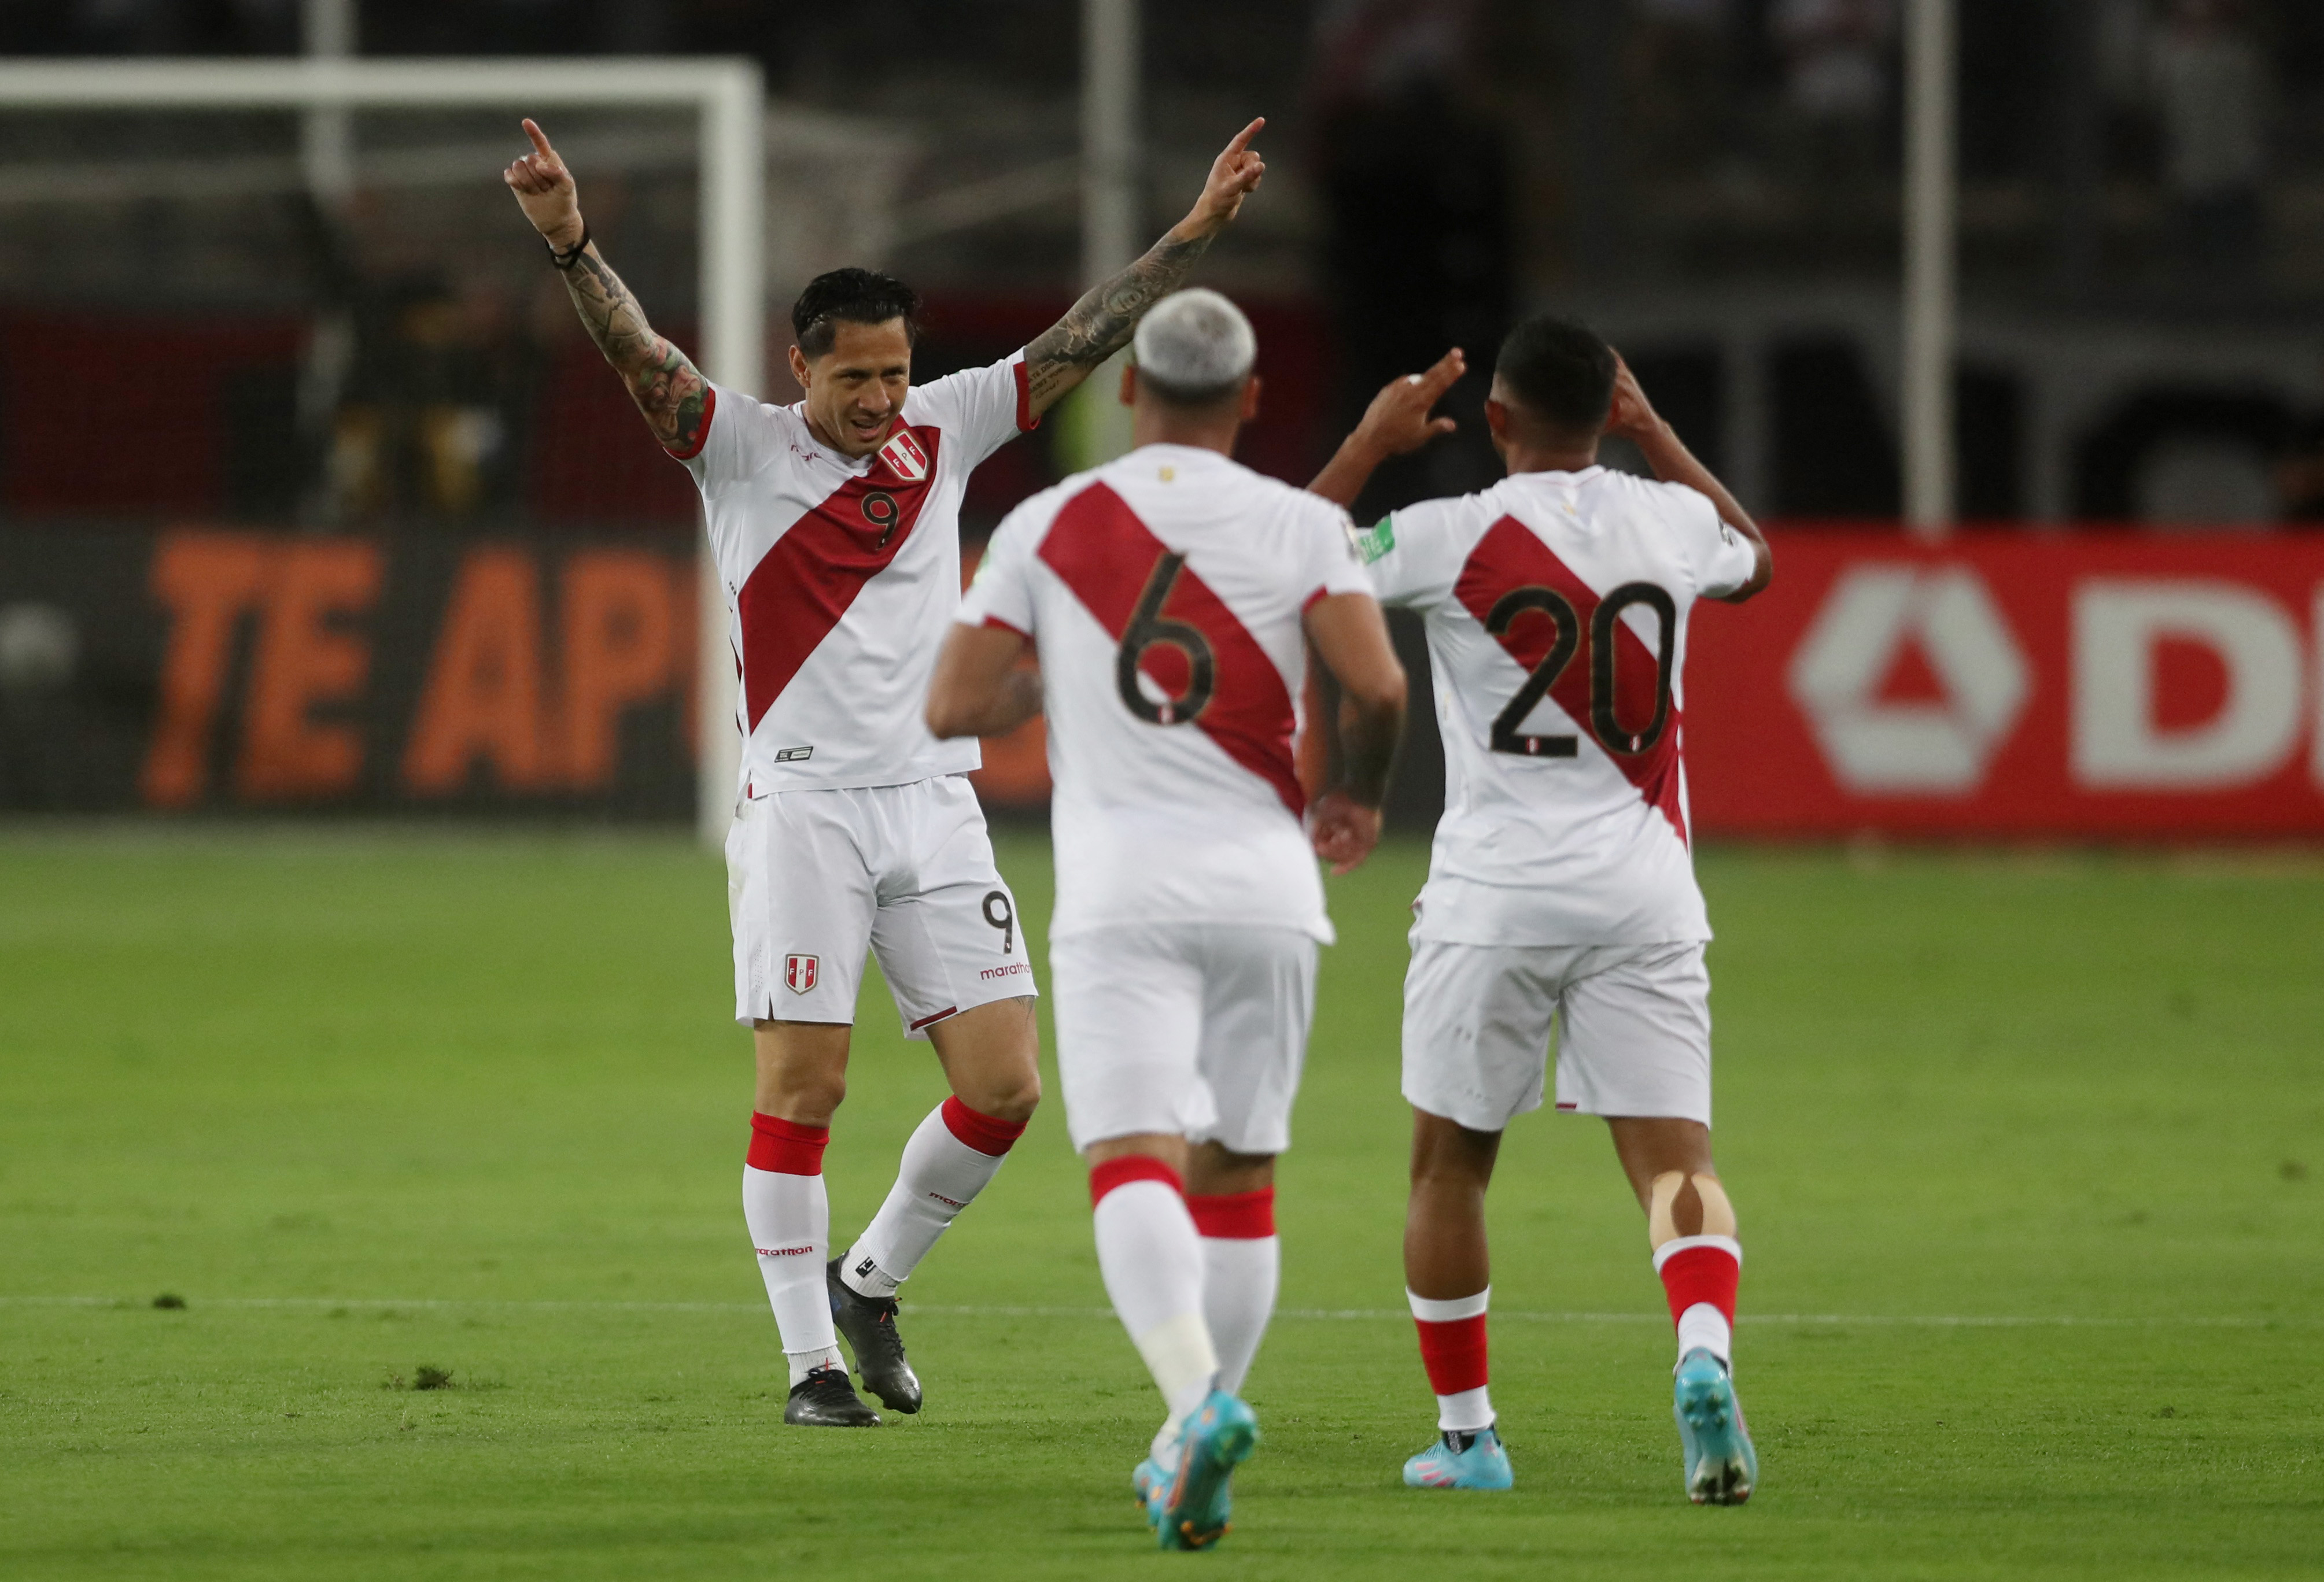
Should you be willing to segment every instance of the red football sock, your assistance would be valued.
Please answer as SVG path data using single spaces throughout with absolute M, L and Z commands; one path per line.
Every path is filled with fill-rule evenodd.
M 1472 1432 L 1491 1426 L 1495 1417 L 1489 1403 L 1487 1330 L 1489 1287 L 1471 1296 L 1446 1300 L 1425 1299 L 1406 1292 L 1418 1335 L 1424 1364 L 1439 1404 L 1439 1428 L 1450 1431 Z
M 1736 1238 L 1720 1236 L 1678 1237 L 1655 1250 L 1655 1267 L 1664 1284 L 1678 1338 L 1680 1357 L 1693 1349 L 1705 1349 L 1731 1366 L 1732 1330 L 1739 1281 L 1740 1246 Z

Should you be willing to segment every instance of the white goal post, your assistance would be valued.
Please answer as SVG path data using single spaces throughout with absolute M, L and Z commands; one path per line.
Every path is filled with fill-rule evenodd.
M 765 96 L 761 69 L 755 61 L 723 59 L 412 59 L 45 60 L 0 64 L 0 110 L 284 110 L 457 107 L 691 107 L 698 113 L 700 344 L 695 350 L 706 374 L 736 389 L 764 393 L 764 289 Z M 725 600 L 706 543 L 697 544 L 700 603 L 696 659 L 697 829 L 706 842 L 722 842 L 731 816 L 741 747 L 734 727 L 735 677 L 728 645 Z M 479 180 L 496 179 L 497 169 L 479 171 Z

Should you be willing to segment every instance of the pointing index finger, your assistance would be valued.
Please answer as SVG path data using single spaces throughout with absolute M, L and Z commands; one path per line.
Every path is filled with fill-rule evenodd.
M 555 154 L 553 148 L 545 133 L 532 119 L 526 117 L 521 122 L 522 127 L 540 155 L 554 158 Z
M 1243 152 L 1252 139 L 1267 124 L 1264 116 L 1255 119 L 1240 133 L 1230 143 L 1224 152 L 1229 157 Z

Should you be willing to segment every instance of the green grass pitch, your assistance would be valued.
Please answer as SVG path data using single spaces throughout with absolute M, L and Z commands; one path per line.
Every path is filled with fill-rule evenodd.
M 1670 1342 L 1642 1231 L 1598 1122 L 1539 1114 L 1512 1128 L 1495 1195 L 1495 1391 L 1520 1487 L 1496 1496 L 1404 1491 L 1397 1467 L 1433 1430 L 1397 1266 L 1406 1119 L 1395 1082 L 1403 921 L 1425 852 L 1398 845 L 1333 889 L 1338 927 L 1282 1195 L 1284 1306 L 1250 1387 L 1267 1437 L 1238 1483 L 1237 1529 L 1214 1555 L 1153 1554 L 1127 1479 L 1159 1411 L 1132 1349 L 1102 1308 L 1082 1178 L 1054 1104 L 908 1292 L 907 1333 L 930 1393 L 926 1413 L 853 1435 L 784 1429 L 780 1364 L 736 1201 L 749 1096 L 747 1039 L 724 1018 L 729 980 L 720 870 L 678 838 L 251 832 L 0 836 L 0 1577 L 283 1578 L 1113 1577 L 1184 1567 L 1247 1578 L 2313 1576 L 2323 1563 L 2324 869 L 2313 860 L 1711 851 L 1702 863 L 1715 924 L 1720 1155 L 1748 1243 L 1738 1376 L 1764 1458 L 1760 1493 L 1741 1511 L 1684 1503 L 1668 1407 Z M 901 1139 L 942 1091 L 925 1046 L 906 1044 L 875 979 L 829 1161 L 835 1233 L 851 1236 L 883 1193 Z M 1030 920 L 1048 912 L 1046 842 L 1010 833 L 1001 844 Z

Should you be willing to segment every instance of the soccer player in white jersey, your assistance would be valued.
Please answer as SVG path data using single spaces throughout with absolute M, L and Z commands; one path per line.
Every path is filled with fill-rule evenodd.
M 969 472 L 1123 346 L 1143 312 L 1178 284 L 1264 174 L 1250 125 L 1220 154 L 1191 213 L 1132 266 L 1089 293 L 1019 354 L 915 388 L 910 382 L 917 298 L 902 282 L 861 269 L 838 270 L 812 281 L 793 308 L 789 366 L 806 398 L 786 408 L 707 382 L 684 354 L 650 327 L 636 299 L 592 244 L 570 174 L 538 125 L 524 122 L 535 150 L 509 166 L 504 178 L 546 244 L 589 333 L 626 382 L 657 439 L 694 474 L 729 608 L 744 749 L 728 860 L 738 1020 L 754 1027 L 757 1069 L 753 1135 L 743 1175 L 744 1212 L 790 1369 L 788 1423 L 866 1427 L 881 1421 L 852 1386 L 835 1340 L 845 1334 L 866 1386 L 892 1410 L 918 1412 L 923 1393 L 896 1330 L 896 1289 L 999 1168 L 1038 1100 L 1033 982 L 1010 889 L 997 873 L 978 804 L 964 776 L 981 763 L 974 741 L 938 742 L 921 717 L 928 674 L 960 593 L 957 512 Z M 821 1158 L 844 1089 L 850 1034 L 866 949 L 876 952 L 909 1035 L 932 1041 L 954 1094 L 912 1134 L 887 1201 L 847 1253 L 832 1261 Z
M 1256 1355 L 1277 1289 L 1272 1162 L 1284 1150 L 1311 1016 L 1318 943 L 1331 939 L 1315 856 L 1349 869 L 1371 850 L 1406 690 L 1342 509 L 1246 470 L 1230 458 L 1238 427 L 1256 411 L 1255 340 L 1244 315 L 1217 293 L 1191 290 L 1167 299 L 1139 327 L 1124 393 L 1134 403 L 1134 451 L 1026 501 L 995 534 L 937 666 L 927 711 L 939 738 L 1003 732 L 1046 706 L 1049 727 L 1058 900 L 1050 936 L 1060 1068 L 1072 1142 L 1089 1162 L 1099 1261 L 1110 1297 L 1165 1399 L 1167 1420 L 1134 1479 L 1163 1548 L 1202 1548 L 1225 1530 L 1229 1474 L 1256 1441 L 1256 1421 L 1236 1393 Z M 1345 777 L 1308 808 L 1294 761 L 1307 644 L 1342 685 Z M 1038 676 L 1017 666 L 1036 647 Z
M 1416 1119 L 1404 1258 L 1409 1300 L 1438 1406 L 1440 1439 L 1405 1466 L 1414 1486 L 1507 1488 L 1513 1478 L 1489 1398 L 1485 1334 L 1489 1277 L 1483 1202 L 1504 1127 L 1541 1103 L 1554 1019 L 1556 1108 L 1606 1117 L 1618 1159 L 1647 1217 L 1650 1246 L 1678 1333 L 1675 1402 L 1688 1494 L 1696 1503 L 1740 1504 L 1751 1493 L 1757 1461 L 1730 1385 L 1732 1322 L 1741 1255 L 1733 1210 L 1712 1164 L 1707 913 L 1692 869 L 1682 742 L 1683 661 L 1690 607 L 1699 598 L 1745 600 L 1768 584 L 1772 557 L 1750 516 L 1681 443 L 1606 343 L 1583 327 L 1546 317 L 1520 325 L 1501 345 L 1485 416 L 1509 476 L 1481 492 L 1399 510 L 1363 537 L 1379 599 L 1424 615 L 1447 767 L 1446 804 L 1413 929 L 1403 1033 L 1403 1090 Z M 1350 501 L 1378 460 L 1375 422 L 1354 437 L 1314 485 L 1329 498 Z M 1599 466 L 1601 435 L 1634 440 L 1659 482 Z M 1376 400 L 1409 430 L 1426 421 L 1425 394 L 1395 383 Z

